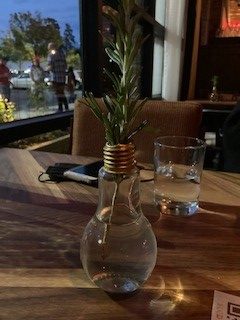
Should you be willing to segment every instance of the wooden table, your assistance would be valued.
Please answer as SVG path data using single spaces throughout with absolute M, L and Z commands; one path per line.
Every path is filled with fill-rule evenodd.
M 88 280 L 81 267 L 79 252 L 79 240 L 85 226 L 95 211 L 97 200 L 97 189 L 74 182 L 65 182 L 57 184 L 40 183 L 37 179 L 38 174 L 49 165 L 58 162 L 68 162 L 83 163 L 90 160 L 79 157 L 12 149 L 0 149 L 0 249 L 0 320 L 35 319 L 101 319 L 192 319 L 196 320 L 210 319 L 214 289 L 240 295 L 240 175 L 217 172 L 204 172 L 201 195 L 201 209 L 199 214 L 189 218 L 181 218 L 165 216 L 159 219 L 159 215 L 152 202 L 152 183 L 142 183 L 142 200 L 144 212 L 152 223 L 158 242 L 158 260 L 152 276 L 142 289 L 135 294 L 127 297 L 111 296 L 97 288 Z

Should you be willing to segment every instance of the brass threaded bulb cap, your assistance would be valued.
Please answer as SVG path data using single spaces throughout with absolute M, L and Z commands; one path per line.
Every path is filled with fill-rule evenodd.
M 134 144 L 130 143 L 128 144 L 119 144 L 111 146 L 111 145 L 106 144 L 103 149 L 104 161 L 104 167 L 107 172 L 119 174 L 126 174 L 128 173 L 135 168 L 136 161 L 135 159 L 134 152 L 135 154 L 135 149 Z

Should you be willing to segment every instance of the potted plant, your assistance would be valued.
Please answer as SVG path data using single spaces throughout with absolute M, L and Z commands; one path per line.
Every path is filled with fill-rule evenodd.
M 84 232 L 81 243 L 81 258 L 84 269 L 92 281 L 101 288 L 108 292 L 127 293 L 137 290 L 149 277 L 156 263 L 157 246 L 155 237 L 150 224 L 142 213 L 139 195 L 139 174 L 134 155 L 135 150 L 132 138 L 146 123 L 141 124 L 137 129 L 133 127 L 134 120 L 143 107 L 145 100 L 140 101 L 137 90 L 140 72 L 134 63 L 144 40 L 138 31 L 137 24 L 142 15 L 135 12 L 135 0 L 121 0 L 117 11 L 110 7 L 105 7 L 104 10 L 107 17 L 116 29 L 115 40 L 105 37 L 106 51 L 109 58 L 118 65 L 119 74 L 111 73 L 106 69 L 106 73 L 114 86 L 111 95 L 106 94 L 103 98 L 107 110 L 102 110 L 94 96 L 90 93 L 86 95 L 86 104 L 103 124 L 105 129 L 106 143 L 103 151 L 104 155 L 104 167 L 99 170 L 99 198 L 98 207 L 94 216 L 88 224 Z

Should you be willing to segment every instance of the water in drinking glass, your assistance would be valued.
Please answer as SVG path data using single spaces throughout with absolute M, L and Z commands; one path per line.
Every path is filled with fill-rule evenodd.
M 196 138 L 177 136 L 166 136 L 164 137 L 158 137 L 154 143 L 154 167 L 155 179 L 154 183 L 155 199 L 155 203 L 162 213 L 183 216 L 189 216 L 197 213 L 200 188 L 200 180 L 203 167 L 205 150 L 205 142 Z
M 169 163 L 170 164 L 160 165 L 155 171 L 155 181 L 154 185 L 155 201 L 156 206 L 160 209 L 162 213 L 165 213 L 177 215 L 192 215 L 197 211 L 198 207 L 198 201 L 200 190 L 200 175 L 197 169 L 194 165 L 190 166 L 186 165 Z

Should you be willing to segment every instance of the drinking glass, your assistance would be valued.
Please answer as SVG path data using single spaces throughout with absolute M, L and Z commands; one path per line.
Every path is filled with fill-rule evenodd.
M 167 136 L 157 138 L 154 142 L 154 200 L 156 205 L 162 213 L 183 216 L 189 216 L 195 214 L 198 209 L 200 187 L 200 183 L 204 160 L 205 150 L 206 147 L 205 142 L 199 139 L 195 138 L 179 136 Z

